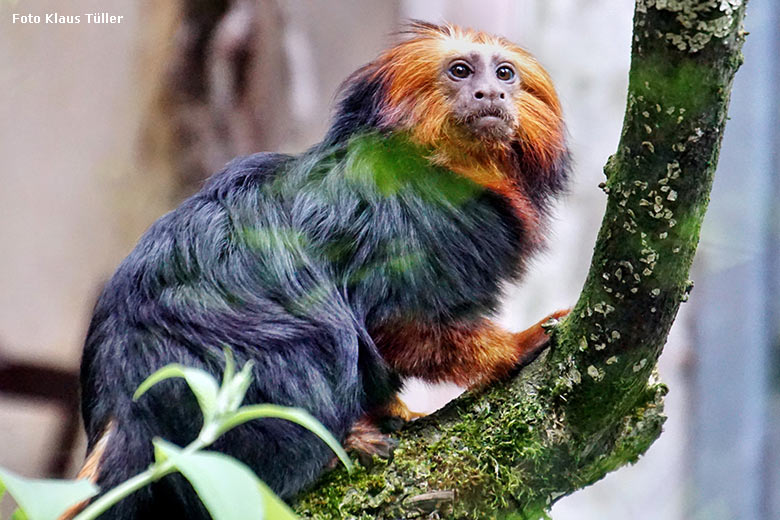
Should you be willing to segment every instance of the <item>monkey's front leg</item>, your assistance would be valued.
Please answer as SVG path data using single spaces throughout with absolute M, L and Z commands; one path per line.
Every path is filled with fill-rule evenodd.
M 549 336 L 542 325 L 551 319 L 559 319 L 568 314 L 569 310 L 560 310 L 544 318 L 524 331 L 516 333 L 505 331 L 489 320 L 444 325 L 417 324 L 408 322 L 385 326 L 375 331 L 374 338 L 385 360 L 402 375 L 418 377 L 429 382 L 453 382 L 467 388 L 481 387 L 507 376 L 517 368 L 531 362 L 549 342 Z M 345 443 L 346 447 L 357 453 L 363 463 L 369 461 L 374 454 L 389 459 L 396 443 L 383 433 L 400 429 L 403 423 L 424 415 L 410 411 L 397 395 L 388 404 L 368 414 L 355 423 Z
M 562 310 L 549 315 L 524 331 L 515 333 L 504 330 L 488 319 L 450 323 L 446 324 L 405 322 L 382 327 L 375 332 L 374 337 L 383 357 L 396 371 L 405 376 L 415 376 L 430 382 L 452 382 L 467 388 L 479 387 L 507 376 L 515 369 L 533 360 L 549 341 L 549 336 L 542 325 L 552 318 L 558 319 L 568 314 L 569 310 Z

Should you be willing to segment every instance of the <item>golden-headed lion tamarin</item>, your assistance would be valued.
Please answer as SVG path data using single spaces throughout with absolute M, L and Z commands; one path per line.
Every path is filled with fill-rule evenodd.
M 200 426 L 198 406 L 182 381 L 168 381 L 154 387 L 138 402 L 131 401 L 134 389 L 154 370 L 173 361 L 220 373 L 224 368 L 223 346 L 229 346 L 239 363 L 254 360 L 254 379 L 246 400 L 302 407 L 310 411 L 338 438 L 345 440 L 358 422 L 408 413 L 395 396 L 405 375 L 474 386 L 502 377 L 536 353 L 547 340 L 539 323 L 521 334 L 504 331 L 490 320 L 505 282 L 519 279 L 528 258 L 544 244 L 543 222 L 552 198 L 565 189 L 568 157 L 560 106 L 549 76 L 531 55 L 504 39 L 456 27 L 412 22 L 404 40 L 347 78 L 331 127 L 323 141 L 299 156 L 265 153 L 237 159 L 209 181 L 202 190 L 153 225 L 104 288 L 89 329 L 82 363 L 83 413 L 91 450 L 85 472 L 105 489 L 146 468 L 153 458 L 151 439 L 157 435 L 184 446 L 196 436 Z M 315 480 L 333 456 L 325 444 L 296 424 L 270 419 L 245 424 L 224 436 L 213 447 L 243 461 L 286 500 Z M 116 505 L 103 518 L 209 518 L 186 482 L 173 474 Z M 360 446 L 360 429 L 351 437 Z

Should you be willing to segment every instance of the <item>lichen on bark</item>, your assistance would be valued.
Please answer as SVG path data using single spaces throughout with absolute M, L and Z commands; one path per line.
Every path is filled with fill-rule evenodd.
M 331 473 L 300 500 L 296 507 L 301 516 L 324 519 L 457 518 L 543 518 L 554 501 L 602 478 L 606 473 L 636 460 L 662 432 L 665 386 L 656 380 L 655 366 L 676 313 L 692 286 L 688 276 L 708 200 L 725 121 L 732 79 L 741 62 L 745 0 L 637 0 L 626 115 L 618 149 L 605 167 L 608 202 L 588 276 L 580 296 L 570 316 L 554 329 L 550 349 L 513 379 L 479 393 L 467 393 L 438 412 L 402 430 L 394 460 L 349 476 L 339 469 Z
M 675 20 L 680 27 L 673 31 L 662 32 L 657 28 L 658 34 L 682 51 L 698 52 L 714 38 L 726 38 L 733 27 L 735 19 L 741 17 L 746 0 L 716 0 L 693 2 L 686 0 L 645 0 L 637 2 L 636 7 L 637 13 L 647 13 L 648 9 L 653 9 L 675 13 Z

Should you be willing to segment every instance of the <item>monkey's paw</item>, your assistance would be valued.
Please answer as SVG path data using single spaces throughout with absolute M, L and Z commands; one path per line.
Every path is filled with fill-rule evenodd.
M 393 453 L 398 444 L 398 441 L 382 433 L 376 424 L 368 418 L 360 418 L 353 426 L 343 445 L 347 451 L 356 454 L 361 464 L 368 468 L 372 467 L 374 463 L 374 455 L 385 460 L 392 460 Z
M 553 328 L 564 318 L 570 313 L 570 309 L 555 311 L 526 330 L 515 335 L 517 341 L 518 359 L 515 369 L 519 369 L 533 361 L 550 342 L 550 334 Z
M 382 433 L 391 433 L 399 431 L 406 423 L 425 416 L 427 414 L 411 411 L 396 393 L 390 402 L 378 410 L 370 414 L 371 421 L 377 426 Z

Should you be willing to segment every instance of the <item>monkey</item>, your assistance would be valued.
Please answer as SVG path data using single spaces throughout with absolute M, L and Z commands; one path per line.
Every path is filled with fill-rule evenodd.
M 560 103 L 548 72 L 526 51 L 502 37 L 456 26 L 412 21 L 402 33 L 400 41 L 348 77 L 341 88 L 332 122 L 322 141 L 301 154 L 260 153 L 236 159 L 206 182 L 201 190 L 152 225 L 103 288 L 87 332 L 81 365 L 82 413 L 88 437 L 88 457 L 82 473 L 105 491 L 146 468 L 153 461 L 152 440 L 156 435 L 182 446 L 194 440 L 202 423 L 197 403 L 182 380 L 163 381 L 134 402 L 132 393 L 148 375 L 168 363 L 182 363 L 219 375 L 225 367 L 224 347 L 229 347 L 240 366 L 251 359 L 254 379 L 245 400 L 305 408 L 347 446 L 382 453 L 381 421 L 414 416 L 397 397 L 405 377 L 479 388 L 507 376 L 538 354 L 548 341 L 540 322 L 522 333 L 507 332 L 492 321 L 505 284 L 520 281 L 532 256 L 543 249 L 551 205 L 566 189 L 570 163 Z M 218 440 L 212 448 L 242 460 L 282 498 L 289 501 L 313 483 L 333 458 L 331 450 L 310 432 L 293 423 L 266 418 L 241 425 Z M 102 518 L 210 518 L 186 480 L 171 474 L 114 505 Z

